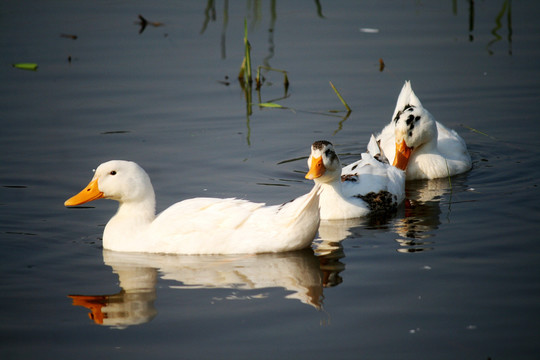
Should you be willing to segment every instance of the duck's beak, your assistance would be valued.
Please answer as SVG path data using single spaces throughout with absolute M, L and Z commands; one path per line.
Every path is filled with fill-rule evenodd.
M 308 173 L 306 174 L 305 178 L 311 180 L 321 177 L 325 172 L 326 169 L 323 163 L 322 156 L 318 157 L 319 158 L 312 157 L 311 166 Z
M 89 183 L 83 190 L 76 195 L 65 201 L 64 206 L 74 206 L 78 205 L 98 199 L 103 198 L 104 196 L 103 192 L 100 191 L 98 187 L 98 179 L 96 178 Z
M 408 147 L 403 139 L 400 141 L 396 141 L 396 151 L 394 160 L 392 165 L 402 170 L 406 170 L 410 156 L 412 152 L 412 148 Z

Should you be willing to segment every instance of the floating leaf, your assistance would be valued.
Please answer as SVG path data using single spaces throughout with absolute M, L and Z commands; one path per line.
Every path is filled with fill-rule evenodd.
M 78 36 L 74 34 L 67 34 L 63 33 L 59 35 L 61 36 L 59 37 L 75 40 L 79 39 L 78 38 Z
M 13 64 L 13 67 L 24 70 L 35 71 L 37 70 L 38 66 L 36 63 L 17 63 Z
M 268 103 L 258 103 L 257 105 L 261 107 L 276 108 L 285 108 L 282 105 L 274 103 L 270 103 L 266 102 Z

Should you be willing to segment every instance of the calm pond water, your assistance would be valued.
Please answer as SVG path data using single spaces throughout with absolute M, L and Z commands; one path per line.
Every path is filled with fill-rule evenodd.
M 80 359 L 145 358 L 198 359 L 232 358 L 241 359 L 535 359 L 540 352 L 539 133 L 537 106 L 540 102 L 540 3 L 533 1 L 283 1 L 215 1 L 204 2 L 102 1 L 84 2 L 23 0 L 0 3 L 0 258 L 2 268 L 0 306 L 0 355 L 2 359 L 73 357 Z M 62 202 L 87 184 L 96 165 L 111 158 L 137 161 L 151 175 L 160 211 L 180 199 L 199 196 L 238 197 L 278 204 L 310 191 L 312 184 L 303 178 L 311 142 L 321 139 L 333 141 L 345 164 L 356 160 L 373 132 L 379 131 L 390 119 L 401 87 L 408 78 L 425 107 L 440 121 L 457 130 L 467 142 L 474 162 L 472 171 L 451 179 L 407 183 L 407 196 L 413 207 L 390 218 L 323 223 L 313 248 L 299 253 L 252 256 L 152 256 L 104 252 L 100 244 L 103 227 L 115 210 L 115 202 L 99 201 L 82 208 L 66 209 Z M 260 90 L 251 90 L 251 103 L 275 103 L 287 109 L 252 106 L 236 79 L 243 56 L 244 18 L 247 22 L 253 66 L 262 65 L 287 71 L 290 85 L 285 89 L 282 73 L 263 71 L 265 81 Z M 332 82 L 353 110 L 348 116 L 328 82 Z M 25 71 L 11 66 L 23 62 L 38 63 L 38 71 Z M 137 22 L 139 13 L 150 22 L 143 28 Z

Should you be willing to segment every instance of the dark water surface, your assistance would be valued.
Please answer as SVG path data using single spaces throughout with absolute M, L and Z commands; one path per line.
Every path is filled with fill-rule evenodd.
M 194 2 L 112 1 L 75 2 L 59 1 L 5 1 L 0 4 L 0 254 L 2 269 L 0 307 L 0 358 L 71 358 L 272 359 L 536 359 L 540 351 L 539 132 L 540 76 L 540 3 L 533 1 L 354 1 L 318 2 L 238 1 Z M 66 209 L 62 202 L 86 185 L 98 163 L 115 158 L 137 161 L 151 175 L 160 211 L 180 199 L 200 196 L 237 197 L 277 204 L 307 192 L 313 184 L 303 178 L 311 142 L 321 139 L 333 141 L 345 164 L 356 160 L 370 137 L 390 120 L 399 91 L 407 78 L 426 108 L 440 121 L 457 130 L 467 142 L 473 159 L 473 170 L 450 180 L 408 182 L 406 191 L 413 206 L 391 218 L 323 223 L 312 250 L 287 254 L 250 256 L 170 256 L 121 254 L 102 251 L 101 233 L 117 204 L 103 200 L 82 208 Z M 261 91 L 252 90 L 252 103 L 274 102 L 288 109 L 251 107 L 236 78 L 243 58 L 244 18 L 248 25 L 253 63 L 288 71 L 290 86 L 285 89 L 281 72 L 266 72 Z M 337 87 L 353 111 L 347 116 L 329 81 Z M 38 63 L 37 72 L 12 68 L 18 62 Z M 140 33 L 138 13 L 153 22 Z

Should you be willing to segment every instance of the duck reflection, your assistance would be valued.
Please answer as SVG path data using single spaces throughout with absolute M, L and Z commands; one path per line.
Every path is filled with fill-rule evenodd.
M 175 281 L 171 288 L 183 289 L 218 288 L 223 289 L 248 290 L 280 287 L 290 293 L 285 298 L 298 300 L 317 309 L 322 308 L 323 290 L 323 278 L 318 258 L 310 248 L 301 251 L 287 253 L 254 255 L 200 256 L 125 253 L 103 250 L 103 256 L 105 264 L 112 267 L 113 273 L 118 274 L 121 291 L 111 295 L 69 295 L 73 300 L 73 306 L 84 306 L 90 310 L 89 316 L 96 324 L 120 328 L 149 322 L 158 314 L 154 304 L 156 297 L 156 287 L 158 276 L 165 280 Z
M 364 219 L 344 219 L 342 220 L 322 220 L 319 227 L 319 235 L 314 244 L 314 250 L 319 260 L 321 271 L 323 275 L 322 283 L 324 287 L 333 287 L 342 283 L 343 279 L 340 274 L 345 268 L 345 264 L 341 260 L 345 258 L 345 254 L 342 243 L 343 240 L 349 237 L 360 236 L 354 233 L 354 229 L 359 227 L 366 222 Z
M 316 253 L 320 260 L 324 286 L 335 286 L 343 281 L 340 274 L 345 268 L 342 260 L 345 256 L 342 241 L 348 238 L 357 238 L 369 236 L 368 230 L 395 232 L 399 237 L 395 239 L 398 244 L 397 251 L 403 253 L 412 253 L 433 250 L 434 243 L 431 239 L 436 235 L 436 231 L 442 223 L 441 218 L 443 211 L 440 207 L 449 206 L 446 212 L 450 217 L 454 194 L 458 196 L 469 188 L 466 183 L 467 174 L 456 175 L 450 179 L 446 178 L 429 180 L 408 181 L 406 185 L 406 201 L 399 207 L 397 212 L 388 214 L 356 219 L 333 221 L 321 221 L 319 229 L 319 237 L 315 240 L 314 247 Z
M 393 229 L 401 237 L 396 239 L 399 245 L 398 251 L 406 253 L 426 251 L 433 250 L 433 241 L 428 240 L 435 235 L 435 231 L 441 224 L 441 205 L 447 204 L 449 208 L 449 214 L 452 201 L 452 194 L 466 191 L 467 186 L 465 182 L 466 174 L 462 174 L 454 177 L 450 180 L 446 178 L 427 180 L 408 181 L 406 185 L 406 199 L 402 215 L 396 218 L 393 223 Z
M 102 325 L 123 328 L 129 325 L 136 325 L 148 322 L 156 316 L 157 312 L 154 303 L 156 296 L 157 270 L 149 267 L 140 267 L 136 265 L 126 263 L 113 266 L 113 272 L 119 276 L 121 291 L 115 294 L 107 295 L 69 295 L 73 300 L 73 306 L 83 306 L 92 311 L 88 314 L 89 318 L 97 324 Z
M 432 250 L 432 242 L 428 240 L 434 235 L 433 231 L 439 227 L 441 210 L 440 207 L 440 200 L 448 186 L 448 180 L 435 179 L 427 180 L 412 181 L 407 183 L 406 194 L 406 200 L 402 217 L 397 218 L 393 225 L 394 231 L 401 237 L 396 239 L 399 245 L 398 252 L 418 252 Z

